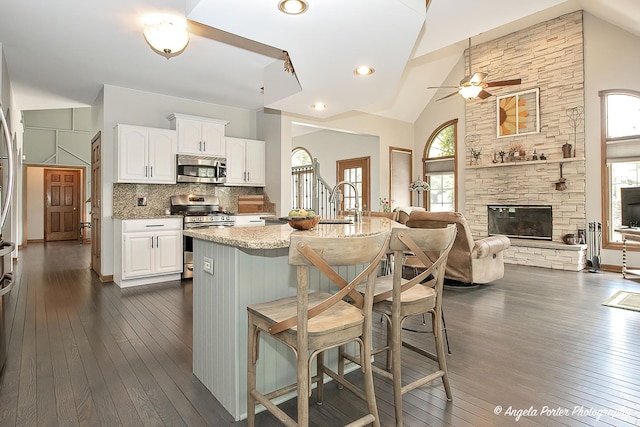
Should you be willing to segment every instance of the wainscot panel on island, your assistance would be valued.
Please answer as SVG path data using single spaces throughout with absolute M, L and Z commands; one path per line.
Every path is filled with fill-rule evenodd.
M 363 218 L 362 222 L 351 224 L 321 224 L 309 231 L 295 231 L 288 224 L 257 227 L 236 227 L 200 230 L 185 230 L 183 234 L 194 237 L 193 315 L 193 372 L 233 416 L 237 421 L 246 417 L 247 305 L 295 295 L 297 287 L 295 267 L 288 265 L 289 240 L 291 233 L 303 233 L 314 236 L 337 237 L 367 235 L 390 230 L 401 225 L 385 218 Z M 265 335 L 261 334 L 257 375 L 258 389 L 267 391 L 296 382 L 296 366 L 291 350 Z M 310 278 L 311 288 L 335 292 L 335 287 L 315 276 Z M 353 268 L 345 273 L 353 278 L 360 271 Z M 330 354 L 329 361 L 333 356 L 334 364 L 338 354 Z M 293 395 L 281 397 L 284 401 Z

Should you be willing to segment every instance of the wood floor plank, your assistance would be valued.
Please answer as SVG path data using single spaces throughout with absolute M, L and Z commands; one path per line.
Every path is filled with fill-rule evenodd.
M 36 292 L 35 285 L 30 276 L 30 280 L 26 283 L 27 302 L 24 320 L 24 326 L 20 367 L 20 381 L 17 405 L 17 413 L 16 426 L 32 426 L 37 424 L 37 398 L 36 357 L 35 307 L 36 303 L 35 298 Z
M 192 286 L 190 282 L 173 282 L 122 290 L 112 283 L 101 283 L 89 269 L 90 246 L 62 242 L 30 245 L 22 252 L 16 271 L 14 322 L 10 335 L 9 359 L 0 383 L 0 425 L 87 425 L 244 426 L 246 421 L 235 422 L 191 372 L 192 324 Z M 640 351 L 640 313 L 601 306 L 616 290 L 640 291 L 640 282 L 622 279 L 619 274 L 556 271 L 539 268 L 507 265 L 504 278 L 491 284 L 465 290 L 446 288 L 444 302 L 447 331 L 453 354 L 447 358 L 454 401 L 447 402 L 440 380 L 414 390 L 404 396 L 405 426 L 470 426 L 640 426 Z M 327 384 L 323 406 L 310 405 L 312 427 L 342 425 L 364 409 L 364 404 L 346 390 L 337 391 L 332 384 Z M 393 395 L 390 380 L 375 377 L 375 387 L 382 426 L 394 425 Z M 435 366 L 433 362 L 403 351 L 403 372 L 408 380 Z M 430 334 L 406 334 L 406 340 L 432 350 L 433 346 Z M 282 425 L 265 411 L 256 417 L 259 427 Z M 384 341 L 385 325 L 374 321 L 374 342 L 378 344 Z M 280 404 L 284 411 L 295 417 L 296 399 Z M 430 329 L 418 319 L 410 319 L 405 327 Z M 579 412 L 559 415 L 541 412 L 546 408 Z M 349 379 L 361 385 L 361 374 L 354 370 Z M 374 363 L 384 367 L 384 355 L 378 355 Z M 530 408 L 538 414 L 523 414 Z

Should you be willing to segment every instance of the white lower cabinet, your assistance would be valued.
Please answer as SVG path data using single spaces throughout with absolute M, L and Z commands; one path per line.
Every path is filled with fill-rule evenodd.
M 121 287 L 125 287 L 171 280 L 179 280 L 183 265 L 182 218 L 177 218 L 114 220 L 116 239 L 114 262 L 114 281 Z

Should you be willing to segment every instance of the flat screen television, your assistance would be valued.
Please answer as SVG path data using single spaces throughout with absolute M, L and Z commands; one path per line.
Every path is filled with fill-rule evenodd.
M 640 187 L 628 187 L 626 188 L 621 188 L 621 207 L 622 225 L 632 227 L 640 227 Z

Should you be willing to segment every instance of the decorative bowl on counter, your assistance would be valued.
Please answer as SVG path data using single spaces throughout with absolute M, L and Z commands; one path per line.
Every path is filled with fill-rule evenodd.
M 317 215 L 312 217 L 306 217 L 302 216 L 298 217 L 286 217 L 289 225 L 293 228 L 297 230 L 309 230 L 317 226 L 320 221 L 321 216 Z

